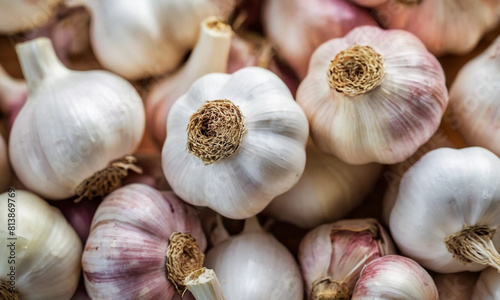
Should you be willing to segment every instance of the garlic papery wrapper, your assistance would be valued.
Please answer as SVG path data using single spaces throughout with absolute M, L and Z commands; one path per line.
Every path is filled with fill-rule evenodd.
M 350 299 L 353 290 L 363 266 L 369 262 L 384 255 L 395 254 L 394 246 L 389 236 L 380 224 L 374 219 L 354 219 L 340 221 L 330 224 L 322 225 L 309 232 L 300 243 L 299 252 L 299 260 L 309 300 L 334 299 Z
M 28 87 L 26 83 L 22 80 L 18 80 L 11 77 L 6 72 L 0 64 L 0 111 L 4 114 L 8 116 L 8 126 L 10 131 L 15 118 L 26 101 L 28 94 Z
M 270 0 L 265 3 L 263 18 L 266 34 L 278 50 L 278 54 L 290 64 L 300 78 L 305 78 L 310 58 L 316 48 L 323 43 L 334 38 L 342 37 L 357 26 L 368 25 L 377 26 L 377 22 L 371 17 L 368 11 L 345 0 L 332 0 L 328 1 L 318 0 L 309 1 L 295 0 Z
M 51 206 L 44 200 L 29 192 L 10 188 L 7 192 L 0 195 L 0 241 L 2 245 L 0 249 L 0 295 L 4 299 L 40 299 L 69 300 L 77 288 L 81 268 L 80 261 L 82 249 L 82 245 L 76 233 L 68 223 L 58 209 Z
M 473 289 L 476 281 L 478 277 L 479 273 L 473 272 L 458 272 L 460 273 L 438 274 L 431 274 L 433 278 L 435 284 L 438 290 L 440 300 L 470 300 L 473 293 Z
M 497 269 L 491 268 L 487 268 L 481 272 L 473 290 L 471 300 L 496 300 L 500 298 L 500 275 Z
M 271 235 L 262 230 L 255 217 L 246 221 L 245 228 L 241 233 L 226 240 L 214 246 L 207 254 L 205 261 L 207 267 L 214 270 L 223 290 L 226 300 L 249 300 L 262 299 L 285 300 L 303 300 L 303 285 L 299 268 L 290 252 Z
M 303 112 L 293 99 L 286 85 L 273 72 L 257 67 L 249 67 L 240 70 L 231 75 L 215 73 L 201 77 L 191 87 L 188 93 L 177 100 L 170 111 L 167 124 L 168 135 L 162 151 L 162 161 L 164 173 L 174 192 L 187 202 L 199 206 L 207 206 L 226 217 L 240 219 L 252 216 L 263 210 L 274 197 L 287 191 L 299 180 L 305 165 L 305 146 L 308 134 L 307 120 Z
M 426 50 L 424 45 L 412 34 L 399 30 L 385 30 L 371 26 L 362 26 L 353 30 L 343 38 L 331 40 L 321 45 L 314 53 L 311 59 L 307 76 L 300 85 L 297 94 L 297 101 L 304 110 L 310 123 L 313 140 L 323 152 L 330 153 L 351 164 L 363 164 L 373 162 L 392 164 L 405 160 L 430 138 L 437 129 L 448 101 L 443 70 L 435 57 Z
M 430 275 L 421 266 L 411 259 L 402 256 L 392 255 L 388 255 L 374 260 L 366 265 L 362 271 L 353 293 L 352 300 L 362 300 L 385 299 L 390 300 L 394 299 L 403 300 L 438 300 L 439 298 L 437 289 Z
M 0 7 L 2 8 L 0 11 L 0 34 L 11 34 L 32 29 L 43 26 L 45 24 L 52 18 L 58 6 L 63 0 L 38 0 L 22 1 L 0 0 Z
M 7 151 L 7 147 L 4 139 L 2 135 L 0 135 L 0 193 L 6 191 L 11 181 L 11 171 L 8 158 Z
M 495 247 L 500 245 L 500 235 L 494 233 L 500 221 L 500 158 L 484 148 L 474 147 L 458 150 L 446 148 L 441 148 L 428 153 L 409 169 L 401 181 L 398 196 L 390 217 L 390 228 L 394 240 L 403 254 L 414 259 L 428 269 L 442 273 L 453 273 L 463 271 L 479 271 L 490 265 L 500 270 L 500 256 Z
M 93 219 L 91 232 L 86 244 L 82 259 L 86 289 L 92 299 L 181 299 L 176 289 L 183 290 L 184 278 L 192 272 L 202 267 L 204 250 L 206 246 L 206 240 L 195 211 L 187 206 L 171 192 L 160 192 L 148 186 L 140 184 L 131 184 L 115 191 L 106 197 L 98 209 Z
M 129 169 L 139 171 L 133 164 L 134 159 L 130 157 L 121 158 L 126 155 L 133 153 L 141 141 L 145 125 L 144 107 L 141 98 L 131 84 L 119 77 L 106 71 L 93 71 L 79 72 L 66 69 L 56 57 L 50 41 L 44 37 L 17 46 L 22 68 L 29 87 L 29 97 L 15 121 L 10 135 L 9 150 L 12 165 L 21 182 L 29 189 L 47 198 L 56 200 L 70 197 L 76 194 L 81 197 L 101 197 L 120 185 L 119 179 L 124 177 Z
M 230 14 L 234 5 L 234 0 L 222 0 L 216 1 L 206 0 L 162 1 L 154 0 L 132 1 L 112 0 L 66 0 L 67 5 L 71 6 L 84 5 L 89 9 L 92 15 L 91 28 L 91 43 L 95 54 L 102 65 L 106 68 L 128 79 L 138 79 L 162 74 L 173 70 L 180 64 L 186 53 L 194 47 L 199 33 L 200 23 L 204 18 L 214 14 L 226 17 Z
M 313 228 L 319 225 L 337 220 L 343 217 L 350 211 L 360 204 L 373 187 L 381 170 L 381 164 L 372 164 L 356 166 L 350 165 L 331 155 L 325 154 L 318 149 L 310 138 L 306 147 L 306 164 L 304 172 L 295 186 L 287 192 L 275 198 L 263 212 L 276 219 L 291 223 L 302 228 Z
M 442 0 L 386 0 L 383 4 L 376 6 L 376 15 L 384 27 L 392 29 L 403 29 L 416 35 L 426 46 L 429 51 L 436 55 L 449 54 L 465 54 L 471 51 L 477 44 L 485 32 L 494 28 L 500 19 L 500 2 L 495 0 L 458 0 L 454 1 Z M 381 1 L 373 1 L 373 6 Z
M 450 90 L 450 106 L 452 113 L 452 120 L 453 124 L 470 145 L 485 147 L 496 154 L 500 156 L 500 103 L 498 100 L 500 96 L 500 38 L 497 38 L 495 42 L 486 50 L 480 55 L 467 63 L 459 72 Z
M 221 287 L 216 275 L 214 271 L 210 269 L 202 268 L 190 274 L 185 280 L 185 284 L 187 289 L 193 294 L 196 299 L 201 300 L 225 300 L 225 298 Z
M 166 136 L 166 122 L 168 114 L 173 104 L 181 96 L 186 93 L 193 82 L 200 77 L 209 73 L 218 72 L 222 73 L 226 72 L 228 61 L 231 42 L 232 31 L 231 27 L 216 17 L 212 16 L 207 18 L 201 22 L 201 29 L 198 41 L 186 64 L 178 71 L 156 85 L 146 100 L 146 104 L 148 120 L 148 127 L 155 143 L 161 147 L 164 144 Z

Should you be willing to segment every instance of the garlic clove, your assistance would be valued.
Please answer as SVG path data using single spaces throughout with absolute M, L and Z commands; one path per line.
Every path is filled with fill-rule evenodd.
M 6 192 L 11 182 L 11 171 L 8 158 L 7 147 L 4 139 L 0 134 L 0 192 Z
M 55 13 L 58 6 L 64 0 L 45 0 L 23 1 L 16 1 L 2 0 L 0 3 L 1 10 L 0 11 L 0 33 L 5 34 L 12 34 L 40 27 L 47 23 Z

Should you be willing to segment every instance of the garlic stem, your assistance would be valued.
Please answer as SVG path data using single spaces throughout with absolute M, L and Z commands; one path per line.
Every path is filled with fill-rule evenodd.
M 256 233 L 263 233 L 264 231 L 261 226 L 256 216 L 254 216 L 245 220 L 244 228 L 241 234 Z
M 225 298 L 222 289 L 214 271 L 212 269 L 202 268 L 191 273 L 185 280 L 185 284 L 187 288 L 194 296 L 198 300 L 225 300 Z
M 49 38 L 39 38 L 34 40 L 19 44 L 15 47 L 20 60 L 22 70 L 30 91 L 34 91 L 38 86 L 42 82 L 48 78 L 62 75 L 67 73 L 68 69 L 62 64 L 56 54 L 51 42 Z
M 448 250 L 455 258 L 464 263 L 475 263 L 483 265 L 487 265 L 497 269 L 500 273 L 500 255 L 497 251 L 492 241 L 492 238 L 496 231 L 495 229 L 484 225 L 476 225 L 472 226 L 468 225 L 464 225 L 462 231 L 451 235 L 445 238 L 445 243 Z
M 19 300 L 19 295 L 16 291 L 12 291 L 8 289 L 6 285 L 4 283 L 0 282 L 0 299 L 5 300 Z

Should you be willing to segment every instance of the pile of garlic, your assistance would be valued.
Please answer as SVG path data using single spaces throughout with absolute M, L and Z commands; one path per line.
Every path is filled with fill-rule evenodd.
M 500 225 L 500 106 L 495 103 L 498 95 L 500 39 L 484 33 L 495 28 L 493 35 L 500 35 L 500 2 L 487 0 L 311 0 L 151 0 L 131 1 L 103 0 L 0 0 L 0 249 L 0 299 L 122 299 L 275 300 L 382 299 L 428 300 L 447 299 L 499 299 L 500 235 L 495 232 Z

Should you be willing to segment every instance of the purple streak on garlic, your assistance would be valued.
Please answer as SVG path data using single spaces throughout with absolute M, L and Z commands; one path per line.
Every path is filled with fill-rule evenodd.
M 439 298 L 437 289 L 431 276 L 419 265 L 414 261 L 406 257 L 394 255 L 389 255 L 374 260 L 366 265 L 362 271 L 353 293 L 352 300 L 394 299 L 409 300 L 438 300 Z
M 471 300 L 495 300 L 500 299 L 500 275 L 497 269 L 491 268 L 487 268 L 481 272 L 473 290 Z
M 323 152 L 330 153 L 351 164 L 362 164 L 373 162 L 392 164 L 404 161 L 432 136 L 437 129 L 448 102 L 444 71 L 437 60 L 413 34 L 399 30 L 385 30 L 371 26 L 362 26 L 353 30 L 343 38 L 333 39 L 321 45 L 314 53 L 311 59 L 307 76 L 302 82 L 297 93 L 297 101 L 304 110 L 310 123 L 313 140 Z
M 374 219 L 354 219 L 352 220 L 344 220 L 329 224 L 322 225 L 311 231 L 305 236 L 301 242 L 299 250 L 299 260 L 309 300 L 332 299 L 350 299 L 353 290 L 363 266 L 369 262 L 382 256 L 395 253 L 394 245 L 389 236 L 379 223 Z
M 169 239 L 173 236 L 173 232 L 188 233 L 195 238 L 200 251 L 204 251 L 206 244 L 206 240 L 201 229 L 200 223 L 193 209 L 187 206 L 171 192 L 159 192 L 150 187 L 140 184 L 133 184 L 121 188 L 108 195 L 98 209 L 93 219 L 91 232 L 86 244 L 82 259 L 86 288 L 91 298 L 108 299 L 180 299 L 175 287 L 167 278 L 167 260 L 174 257 L 165 257 L 170 245 Z M 177 262 L 184 266 L 186 271 L 191 267 L 191 263 L 182 260 Z M 186 255 L 186 259 L 191 257 Z
M 0 64 L 0 111 L 8 116 L 8 126 L 9 132 L 15 119 L 22 107 L 26 101 L 28 96 L 28 87 L 25 81 L 12 78 L 6 72 Z
M 316 48 L 323 43 L 334 38 L 342 37 L 355 28 L 364 25 L 378 26 L 376 22 L 365 9 L 359 7 L 346 0 L 314 0 L 310 1 L 296 0 L 268 0 L 264 8 L 263 21 L 266 34 L 277 48 L 279 55 L 287 61 L 301 79 L 305 77 L 310 58 Z
M 438 290 L 440 300 L 470 300 L 473 293 L 473 289 L 476 281 L 478 277 L 479 273 L 471 272 L 458 272 L 460 273 L 438 274 L 439 273 L 432 274 L 435 284 Z M 481 298 L 483 300 L 487 299 Z
M 7 147 L 4 139 L 2 135 L 0 135 L 0 193 L 6 192 L 11 182 L 11 171 L 8 158 Z

